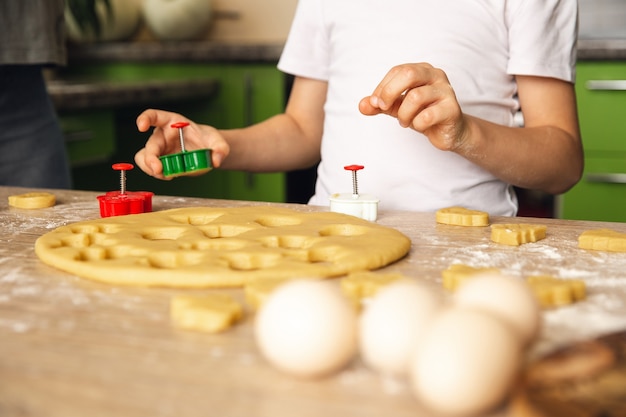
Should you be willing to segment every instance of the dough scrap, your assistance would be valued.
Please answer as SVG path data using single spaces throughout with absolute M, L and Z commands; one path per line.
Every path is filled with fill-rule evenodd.
M 518 246 L 527 243 L 536 242 L 546 237 L 546 233 L 547 227 L 544 225 L 522 224 L 495 224 L 491 226 L 491 240 L 496 243 L 513 246 Z
M 224 331 L 243 317 L 243 308 L 233 297 L 227 294 L 215 293 L 199 296 L 176 296 L 172 298 L 170 305 L 170 317 L 173 324 L 178 327 L 189 330 L 194 330 L 214 333 Z
M 498 273 L 500 272 L 498 268 L 488 267 L 474 267 L 462 264 L 451 264 L 446 270 L 442 271 L 442 286 L 448 290 L 454 291 L 467 280 L 479 273 Z
M 258 310 L 264 303 L 272 292 L 281 285 L 290 280 L 288 279 L 262 279 L 250 282 L 244 285 L 244 291 L 246 303 L 254 310 Z
M 340 283 L 342 291 L 352 302 L 355 306 L 359 307 L 364 299 L 371 298 L 383 287 L 401 279 L 406 278 L 402 273 L 382 273 L 367 271 L 359 271 L 351 273 L 346 277 L 341 279 Z
M 573 279 L 564 279 L 546 275 L 538 275 L 536 276 L 527 276 L 526 281 L 533 292 L 539 304 L 544 308 L 558 307 L 567 305 L 586 299 L 586 285 L 583 280 Z M 453 292 L 457 290 L 461 285 L 481 273 L 498 273 L 500 269 L 487 267 L 481 268 L 477 268 L 462 264 L 453 264 L 447 269 L 442 272 L 442 286 L 446 289 Z
M 35 209 L 53 207 L 56 203 L 55 195 L 47 192 L 32 192 L 16 195 L 12 195 L 8 197 L 8 204 L 13 207 L 25 209 Z
M 448 208 L 444 208 L 436 211 L 436 222 L 443 224 L 463 226 L 489 226 L 489 217 L 488 213 L 482 211 L 472 210 L 462 207 L 450 207 Z
M 531 276 L 527 277 L 527 281 L 537 298 L 541 306 L 545 308 L 562 306 L 574 303 L 582 300 L 586 298 L 586 285 L 584 281 L 576 279 L 563 279 L 545 275 L 543 276 Z
M 238 287 L 258 279 L 284 279 L 306 277 L 328 278 L 344 275 L 354 271 L 378 269 L 407 255 L 411 245 L 410 239 L 395 229 L 344 214 L 331 212 L 301 212 L 287 208 L 264 206 L 247 206 L 233 208 L 193 207 L 83 221 L 60 227 L 39 237 L 35 244 L 35 252 L 44 263 L 81 277 L 118 285 L 155 286 L 186 288 Z
M 584 249 L 602 251 L 626 252 L 626 234 L 617 232 L 609 229 L 598 229 L 596 230 L 589 230 L 582 233 L 579 237 L 579 248 Z

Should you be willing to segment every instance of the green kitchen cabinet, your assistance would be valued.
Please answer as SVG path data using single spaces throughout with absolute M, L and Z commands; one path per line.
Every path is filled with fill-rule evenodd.
M 583 61 L 578 63 L 576 89 L 582 138 L 585 151 L 585 167 L 582 180 L 568 192 L 561 196 L 558 201 L 558 213 L 560 218 L 626 222 L 626 61 Z
M 110 110 L 87 110 L 64 115 L 60 120 L 61 127 L 65 138 L 66 148 L 72 169 L 82 167 L 106 161 L 112 156 L 115 150 L 114 112 Z
M 284 75 L 275 68 L 275 64 L 199 63 L 118 63 L 100 64 L 83 64 L 67 69 L 63 76 L 70 79 L 120 83 L 144 80 L 173 80 L 201 78 L 217 79 L 219 87 L 215 96 L 205 100 L 196 99 L 184 101 L 154 102 L 148 106 L 179 113 L 199 123 L 209 124 L 219 128 L 240 128 L 284 111 L 286 84 Z M 272 173 L 254 174 L 245 172 L 216 169 L 204 175 L 195 177 L 181 177 L 168 181 L 157 180 L 136 169 L 128 174 L 128 189 L 152 191 L 159 195 L 190 196 L 257 201 L 282 202 L 286 200 L 286 177 L 284 173 Z M 96 165 L 73 167 L 75 188 L 102 190 L 116 189 L 118 176 L 110 168 L 111 162 L 132 162 L 135 154 L 144 144 L 150 134 L 137 132 L 135 118 L 145 107 L 130 105 L 115 108 L 113 126 L 115 141 L 115 150 L 108 160 Z M 60 113 L 61 121 L 77 118 L 80 115 Z

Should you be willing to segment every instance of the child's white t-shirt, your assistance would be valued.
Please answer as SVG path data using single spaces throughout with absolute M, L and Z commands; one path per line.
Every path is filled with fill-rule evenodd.
M 374 195 L 380 199 L 380 208 L 425 211 L 456 205 L 488 212 L 493 215 L 516 215 L 517 201 L 512 187 L 457 154 L 436 149 L 426 137 L 409 128 L 402 128 L 394 118 L 385 115 L 365 116 L 358 111 L 359 100 L 371 94 L 388 70 L 397 64 L 427 62 L 445 71 L 464 112 L 502 125 L 515 126 L 514 116 L 519 109 L 514 74 L 551 77 L 573 82 L 575 75 L 575 46 L 577 26 L 577 1 L 571 0 L 300 0 L 288 39 L 278 65 L 279 70 L 298 76 L 328 81 L 321 155 L 315 194 L 309 204 L 328 205 L 330 194 L 352 192 L 352 176 L 343 166 L 354 164 L 366 166 L 358 174 L 359 192 Z

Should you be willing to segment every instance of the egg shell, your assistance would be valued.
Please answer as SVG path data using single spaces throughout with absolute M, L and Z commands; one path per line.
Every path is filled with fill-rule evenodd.
M 411 386 L 418 399 L 434 412 L 450 415 L 479 415 L 493 409 L 503 401 L 511 390 L 522 364 L 522 350 L 517 335 L 498 318 L 481 310 L 455 306 L 444 309 L 436 316 L 414 356 L 411 367 Z
M 430 288 L 423 284 L 408 280 L 401 280 L 388 285 L 380 290 L 370 301 L 366 306 L 360 317 L 359 324 L 359 346 L 362 359 L 367 366 L 383 374 L 396 375 L 404 375 L 408 373 L 410 360 L 429 320 L 442 305 L 441 298 Z
M 484 273 L 467 280 L 456 292 L 453 298 L 453 302 L 458 305 L 483 309 L 498 316 L 512 327 L 520 336 L 520 340 L 524 346 L 529 345 L 537 336 L 541 327 L 541 309 L 531 289 L 525 281 L 519 278 L 495 273 Z
M 343 295 L 338 287 L 329 282 L 317 280 L 297 280 L 283 284 L 271 293 L 257 314 L 254 327 L 256 343 L 262 355 L 274 366 L 282 371 L 295 376 L 309 378 L 325 376 L 343 367 L 353 359 L 357 351 L 357 316 L 354 308 Z

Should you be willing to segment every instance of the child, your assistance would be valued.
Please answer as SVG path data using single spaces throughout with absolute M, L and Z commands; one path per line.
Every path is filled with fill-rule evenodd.
M 188 149 L 212 148 L 215 167 L 262 172 L 296 170 L 319 164 L 315 194 L 309 203 L 327 206 L 329 194 L 344 190 L 346 181 L 345 165 L 358 164 L 366 166 L 359 174 L 361 189 L 380 198 L 380 208 L 430 211 L 454 205 L 486 211 L 493 215 L 516 215 L 518 203 L 512 186 L 535 189 L 555 194 L 565 192 L 581 178 L 583 158 L 574 91 L 577 26 L 577 2 L 573 0 L 510 0 L 505 2 L 482 0 L 387 0 L 300 0 L 278 68 L 296 76 L 285 112 L 248 128 L 225 130 L 193 123 L 184 131 Z M 177 152 L 178 137 L 170 123 L 188 120 L 177 114 L 150 109 L 138 116 L 137 125 L 141 132 L 156 127 L 144 148 L 136 156 L 137 165 L 150 175 L 163 178 L 158 156 Z M 517 126 L 514 115 L 522 108 L 525 126 Z

